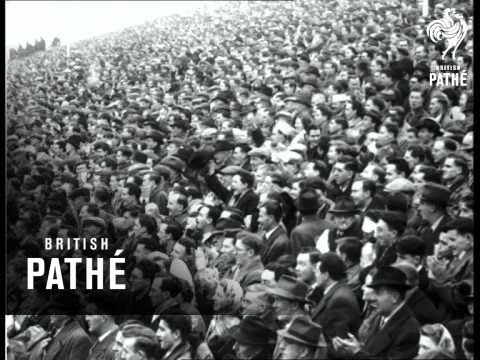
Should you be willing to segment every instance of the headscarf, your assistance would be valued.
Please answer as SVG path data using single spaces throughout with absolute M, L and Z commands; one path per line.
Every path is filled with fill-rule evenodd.
M 455 344 L 453 340 L 452 336 L 445 326 L 439 323 L 434 324 L 427 324 L 422 327 L 421 332 L 421 336 L 426 336 L 432 339 L 437 346 L 439 350 L 442 350 L 455 355 Z
M 241 300 L 243 296 L 243 291 L 240 285 L 237 281 L 229 279 L 221 279 L 218 285 L 222 287 L 225 294 L 225 302 L 226 304 L 224 309 L 222 309 L 222 314 L 230 314 L 232 315 L 237 314 L 241 306 Z

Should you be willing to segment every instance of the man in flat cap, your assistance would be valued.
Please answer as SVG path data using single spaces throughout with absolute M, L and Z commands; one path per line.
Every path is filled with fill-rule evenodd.
M 450 192 L 448 188 L 442 185 L 430 182 L 428 182 L 419 190 L 420 198 L 420 202 L 418 207 L 419 213 L 424 222 L 416 231 L 417 235 L 423 238 L 426 242 L 427 249 L 426 250 L 427 255 L 433 254 L 434 247 L 438 242 L 440 233 L 445 225 L 448 223 L 451 218 L 447 213 L 447 208 L 450 195 Z

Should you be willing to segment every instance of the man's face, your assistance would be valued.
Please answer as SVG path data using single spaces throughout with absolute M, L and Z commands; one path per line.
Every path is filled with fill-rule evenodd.
M 172 331 L 166 322 L 162 319 L 163 320 L 160 320 L 156 335 L 159 340 L 161 348 L 164 350 L 168 350 L 172 348 L 174 344 L 178 339 L 178 334 L 173 332 Z
M 448 181 L 450 181 L 461 175 L 461 169 L 457 166 L 456 166 L 453 158 L 446 158 L 444 161 L 442 169 L 442 179 Z
M 139 269 L 138 268 L 134 268 L 129 278 L 129 282 L 130 286 L 129 289 L 133 292 L 138 292 L 146 288 L 149 284 L 149 280 L 144 278 L 143 276 L 143 272 Z
M 198 214 L 196 218 L 197 228 L 202 229 L 206 227 L 207 225 L 211 223 L 211 220 L 209 216 L 209 208 L 205 207 L 202 207 L 198 213 Z
M 164 292 L 161 290 L 161 286 L 163 279 L 159 278 L 155 278 L 152 284 L 149 294 L 150 299 L 153 306 L 156 307 L 163 303 L 168 297 L 168 293 Z
M 342 127 L 340 124 L 333 120 L 329 122 L 328 127 L 329 134 L 336 134 L 342 131 L 343 128 Z
M 338 185 L 343 185 L 349 180 L 351 175 L 351 171 L 347 170 L 345 165 L 346 164 L 337 162 L 338 163 L 334 163 L 332 170 L 332 179 L 334 179 Z
M 135 344 L 137 339 L 133 337 L 127 337 L 129 338 L 124 338 L 121 331 L 116 334 L 115 341 L 113 345 L 112 350 L 115 355 L 115 360 L 141 360 L 145 358 L 138 352 L 134 350 Z
M 374 289 L 374 296 L 375 298 L 374 303 L 376 307 L 381 315 L 389 315 L 392 311 L 398 304 L 395 300 L 395 296 L 388 290 L 384 288 L 380 288 L 378 289 Z
M 167 207 L 171 215 L 179 214 L 183 212 L 183 207 L 178 202 L 179 194 L 175 193 L 170 193 L 168 197 L 168 200 Z
M 432 151 L 432 155 L 434 160 L 437 164 L 443 161 L 448 154 L 449 153 L 447 149 L 446 149 L 443 141 L 435 141 L 433 145 Z
M 69 318 L 69 315 L 57 315 L 51 314 L 50 317 L 50 324 L 54 327 L 58 328 L 63 322 Z M 54 310 L 53 308 L 52 310 Z
M 279 296 L 274 296 L 274 300 L 272 305 L 274 313 L 279 321 L 284 321 L 289 318 L 289 316 L 293 315 L 294 304 L 296 304 L 292 301 Z
M 423 105 L 423 98 L 420 92 L 416 91 L 414 91 L 410 93 L 409 98 L 409 103 L 411 108 L 414 109 L 418 109 L 422 107 Z
M 296 264 L 295 271 L 298 278 L 308 284 L 315 282 L 315 272 L 310 260 L 310 255 L 307 253 L 299 253 L 296 260 Z
M 131 214 L 129 211 L 125 211 L 123 217 L 123 224 L 125 229 L 132 229 L 135 224 L 135 219 Z
M 308 136 L 308 141 L 311 146 L 315 146 L 319 144 L 321 136 L 321 131 L 318 129 L 311 129 Z
M 266 309 L 267 305 L 264 299 L 260 295 L 262 294 L 249 291 L 247 291 L 243 297 L 241 302 L 242 314 L 243 316 L 248 315 L 260 315 L 264 313 Z
M 236 253 L 235 240 L 233 237 L 226 237 L 222 239 L 220 238 L 217 243 L 218 244 L 219 252 L 222 254 L 226 253 L 235 255 Z
M 454 255 L 460 255 L 463 251 L 468 252 L 472 250 L 473 246 L 473 234 L 468 234 L 464 235 L 459 233 L 458 230 L 449 230 L 446 234 L 446 238 L 450 240 L 450 245 L 452 249 Z
M 319 171 L 314 168 L 315 167 L 315 163 L 311 162 L 308 162 L 304 168 L 303 171 L 305 177 L 312 177 L 319 176 Z
M 234 162 L 236 165 L 240 165 L 241 164 L 246 160 L 247 156 L 247 154 L 241 150 L 243 149 L 239 147 L 237 147 L 234 149 L 233 158 Z
M 413 169 L 417 163 L 417 159 L 412 156 L 412 152 L 407 150 L 405 153 L 404 158 L 407 162 L 408 163 L 410 168 Z
M 261 207 L 259 211 L 258 223 L 262 226 L 262 228 L 268 231 L 271 227 L 273 225 L 274 221 L 271 215 L 268 215 L 265 207 Z
M 150 253 L 150 251 L 146 249 L 144 244 L 137 244 L 133 255 L 135 259 L 136 263 L 137 263 L 144 258 Z
M 353 224 L 355 220 L 355 215 L 351 214 L 338 214 L 334 215 L 333 220 L 338 229 L 342 231 L 345 231 L 350 228 Z
M 337 151 L 337 147 L 332 145 L 330 145 L 327 153 L 327 157 L 329 164 L 335 164 L 337 160 L 339 155 Z
M 176 242 L 171 253 L 171 257 L 174 259 L 179 259 L 184 260 L 186 257 L 186 247 L 183 245 L 177 242 Z
M 359 206 L 363 204 L 369 197 L 369 196 L 368 192 L 364 191 L 363 187 L 363 183 L 360 181 L 356 181 L 352 184 L 351 195 L 356 205 Z
M 367 165 L 361 174 L 361 177 L 372 181 L 378 181 L 378 177 L 374 172 L 374 166 L 372 165 Z
M 399 178 L 403 177 L 399 174 L 398 173 L 395 165 L 393 164 L 387 164 L 385 168 L 386 172 L 385 178 L 387 183 L 388 183 L 398 178 Z
M 238 239 L 235 243 L 235 251 L 237 260 L 237 264 L 246 264 L 249 260 L 251 256 L 251 253 L 250 255 L 251 250 L 244 244 L 242 240 Z
M 396 235 L 389 227 L 388 225 L 384 220 L 380 219 L 381 220 L 378 220 L 374 235 L 378 242 L 380 246 L 388 246 L 390 245 L 394 242 Z
M 283 339 L 284 345 L 281 352 L 279 359 L 284 360 L 298 359 L 302 359 L 306 358 L 306 356 L 310 354 L 307 346 L 301 344 L 294 341 L 292 341 L 288 339 Z
M 98 331 L 100 331 L 102 326 L 103 325 L 105 320 L 103 315 L 87 315 L 86 314 L 85 319 L 88 325 L 88 329 L 89 333 L 95 336 L 98 336 L 102 334 Z
M 412 265 L 416 268 L 421 265 L 421 260 L 420 256 L 413 255 L 409 254 L 401 254 L 397 252 L 396 256 L 397 258 L 397 262 L 406 262 Z
M 241 179 L 240 175 L 234 175 L 232 179 L 231 186 L 234 191 L 238 193 L 239 193 L 245 190 L 247 186 L 247 185 L 242 182 Z
M 213 300 L 213 307 L 214 311 L 220 311 L 225 308 L 226 304 L 226 295 L 223 286 L 219 284 L 216 289 L 215 293 L 212 300 Z
M 438 99 L 434 98 L 433 98 L 430 103 L 429 110 L 430 114 L 435 117 L 441 114 L 442 110 L 442 106 Z

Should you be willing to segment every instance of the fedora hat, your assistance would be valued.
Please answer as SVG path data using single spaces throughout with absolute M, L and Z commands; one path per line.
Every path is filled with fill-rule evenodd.
M 282 275 L 278 281 L 276 287 L 271 288 L 267 290 L 270 294 L 274 295 L 288 299 L 303 302 L 307 302 L 306 297 L 308 290 L 308 285 L 305 283 L 292 276 L 286 275 Z
M 58 313 L 59 310 L 66 314 L 73 315 L 81 313 L 83 306 L 80 295 L 76 291 L 68 290 L 64 290 L 57 292 L 47 304 L 41 313 L 47 312 L 48 310 L 53 311 L 58 311 L 54 314 Z
M 231 335 L 235 341 L 241 344 L 254 345 L 262 345 L 267 343 L 269 338 L 274 338 L 274 332 L 266 326 L 264 322 L 253 316 L 247 316 L 242 319 L 239 325 L 234 326 L 231 331 Z
M 440 207 L 447 207 L 450 196 L 450 190 L 445 186 L 431 182 L 426 182 L 421 191 L 421 201 L 422 201 L 436 205 Z
M 86 218 L 82 219 L 82 225 L 85 227 L 89 225 L 90 224 L 100 227 L 104 229 L 106 228 L 106 223 L 104 219 L 100 217 L 92 216 L 88 217 L 84 217 Z
M 343 214 L 344 215 L 352 214 L 352 215 L 360 213 L 360 211 L 356 206 L 353 200 L 350 196 L 348 196 L 338 197 L 335 203 L 333 208 L 328 211 L 334 215 L 338 214 L 339 215 Z
M 315 190 L 313 189 L 305 189 L 300 192 L 299 197 L 297 201 L 297 206 L 298 210 L 302 212 L 303 211 L 309 212 L 318 210 L 320 208 L 320 204 L 319 197 Z
M 374 289 L 385 286 L 402 290 L 407 290 L 412 287 L 408 284 L 406 275 L 403 271 L 397 268 L 390 266 L 386 266 L 380 268 L 373 278 L 371 284 L 366 286 Z
M 277 331 L 278 335 L 284 338 L 295 341 L 295 342 L 312 347 L 326 347 L 327 345 L 324 336 L 322 326 L 318 324 L 313 322 L 309 317 L 305 316 L 300 316 L 294 318 L 286 327 L 285 329 Z

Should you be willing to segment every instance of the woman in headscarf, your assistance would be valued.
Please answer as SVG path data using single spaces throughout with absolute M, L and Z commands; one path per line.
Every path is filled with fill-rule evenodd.
M 434 324 L 428 324 L 424 325 L 421 329 L 421 334 L 419 344 L 419 350 L 416 359 L 424 359 L 427 353 L 434 351 L 441 351 L 452 356 L 450 357 L 454 359 L 455 349 L 455 345 L 452 337 L 450 333 L 445 326 L 439 323 Z
M 214 315 L 207 331 L 206 337 L 207 343 L 213 354 L 215 359 L 221 359 L 233 351 L 234 340 L 230 335 L 230 331 L 232 327 L 240 323 L 240 316 L 241 300 L 243 296 L 243 290 L 238 282 L 230 279 L 222 279 L 218 282 L 213 300 L 213 307 L 214 313 L 219 315 Z

